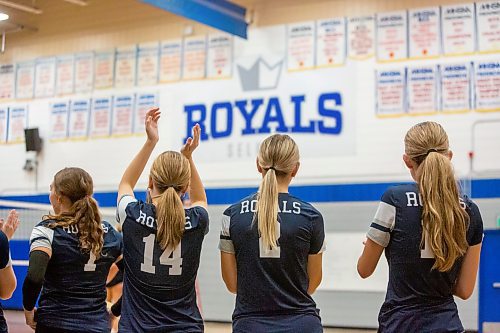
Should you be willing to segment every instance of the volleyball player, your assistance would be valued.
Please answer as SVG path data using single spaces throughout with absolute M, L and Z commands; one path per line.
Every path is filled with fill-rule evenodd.
M 117 219 L 122 225 L 124 241 L 124 281 L 119 332 L 203 332 L 204 328 L 203 321 L 196 303 L 195 281 L 199 265 L 202 243 L 208 229 L 207 199 L 204 188 L 191 155 L 199 144 L 200 128 L 197 124 L 193 129 L 193 138 L 189 138 L 180 153 L 172 151 L 163 152 L 153 162 L 149 175 L 148 196 L 150 203 L 136 199 L 133 190 L 159 138 L 158 133 L 159 108 L 149 110 L 146 116 L 147 141 L 125 171 L 119 186 Z M 180 196 L 187 191 L 190 186 L 191 207 L 184 210 Z
M 91 176 L 81 168 L 66 168 L 57 172 L 50 187 L 50 200 L 55 215 L 49 215 L 34 228 L 30 240 L 30 252 L 28 272 L 23 285 L 23 304 L 27 324 L 39 333 L 58 333 L 62 332 L 89 333 L 100 333 L 109 332 L 109 320 L 106 308 L 106 296 L 105 285 L 110 266 L 121 256 L 122 249 L 121 236 L 109 223 L 101 220 L 96 201 L 92 198 L 93 184 Z M 34 307 L 41 290 L 36 322 Z
M 366 278 L 372 274 L 384 249 L 389 266 L 389 282 L 385 301 L 379 313 L 379 332 L 464 332 L 454 300 L 453 294 L 465 300 L 471 296 L 476 282 L 483 230 L 482 219 L 477 206 L 467 197 L 460 193 L 454 174 L 451 162 L 452 154 L 450 150 L 447 134 L 441 126 L 434 122 L 423 122 L 412 127 L 406 134 L 404 161 L 416 183 L 391 187 L 384 193 L 373 221 L 368 232 L 364 250 L 358 262 L 358 271 L 361 277 Z
M 296 175 L 299 168 L 299 150 L 292 138 L 287 135 L 275 134 L 264 140 L 261 145 L 257 160 L 257 169 L 262 175 L 259 192 L 243 199 L 225 210 L 223 217 L 219 248 L 221 252 L 222 277 L 229 291 L 236 294 L 236 305 L 233 314 L 233 332 L 322 332 L 321 320 L 315 303 L 311 296 L 322 280 L 322 253 L 324 249 L 324 225 L 322 215 L 310 204 L 288 193 L 289 184 Z
M 17 213 L 15 210 L 11 210 L 6 221 L 0 218 L 0 299 L 5 300 L 11 298 L 12 295 L 16 287 L 17 281 L 11 263 L 9 242 L 12 238 L 19 224 L 19 218 Z M 4 333 L 8 332 L 7 324 L 3 314 L 3 310 L 0 304 L 0 333 Z

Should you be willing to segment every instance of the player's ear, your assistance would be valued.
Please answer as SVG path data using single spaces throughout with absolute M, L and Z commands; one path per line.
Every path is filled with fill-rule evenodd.
M 451 161 L 453 157 L 453 152 L 454 151 L 450 150 L 446 153 L 446 155 Z
M 151 176 L 149 176 L 148 181 L 148 187 L 149 189 L 153 189 L 153 181 Z
M 414 167 L 413 161 L 411 159 L 408 155 L 404 154 L 403 155 L 403 160 L 405 164 L 409 169 L 413 169 Z
M 300 162 L 297 162 L 297 163 L 293 170 L 292 171 L 291 176 L 294 177 L 295 177 L 300 167 Z
M 263 172 L 263 170 L 259 163 L 259 161 L 257 157 L 256 160 L 256 164 L 258 172 L 262 174 Z

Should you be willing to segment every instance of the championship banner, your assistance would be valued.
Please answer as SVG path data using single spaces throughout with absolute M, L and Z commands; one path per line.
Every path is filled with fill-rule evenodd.
M 28 105 L 17 105 L 9 107 L 8 126 L 8 130 L 7 143 L 21 143 L 25 141 L 24 129 L 27 127 L 28 115 Z
M 107 137 L 110 135 L 111 125 L 112 101 L 112 97 L 100 97 L 92 99 L 92 105 L 90 123 L 90 137 L 96 138 L 101 137 Z
M 287 27 L 287 67 L 289 71 L 295 71 L 299 70 L 310 69 L 314 67 L 315 55 L 315 24 L 314 20 L 309 22 L 305 22 L 293 24 L 289 24 Z
M 446 113 L 461 112 L 465 112 L 472 109 L 471 100 L 471 73 L 470 64 L 448 64 L 440 66 L 441 90 L 441 110 Z
M 472 4 L 468 4 L 445 6 L 441 6 L 442 14 L 442 32 L 443 38 L 442 43 L 443 49 L 443 53 L 450 56 L 457 55 L 472 54 L 475 50 L 475 30 L 476 26 L 475 19 L 475 7 L 473 3 Z
M 115 88 L 127 88 L 135 86 L 136 76 L 137 47 L 135 46 L 121 47 L 116 49 L 115 74 Z
M 487 112 L 488 111 L 500 111 L 500 61 L 489 61 L 485 62 L 478 62 L 474 64 L 475 72 L 475 98 L 476 103 L 475 107 L 477 111 Z
M 36 60 L 35 81 L 35 97 L 38 98 L 51 97 L 55 95 L 56 60 L 53 56 L 49 58 L 40 58 Z
M 35 71 L 35 65 L 34 61 L 27 61 L 29 62 L 24 62 L 16 64 L 16 98 L 21 99 L 28 99 L 33 98 L 34 89 Z
M 107 89 L 113 87 L 114 79 L 114 70 L 115 54 L 115 50 L 113 49 L 111 50 L 96 52 L 95 56 L 94 75 L 94 89 Z
M 370 15 L 370 16 L 355 17 L 349 18 L 348 25 L 348 50 L 350 59 L 361 60 L 369 58 L 373 56 L 375 52 L 374 50 L 375 40 L 375 17 Z
M 0 100 L 9 100 L 14 98 L 15 94 L 15 68 L 13 64 L 7 64 L 3 65 L 0 65 Z
M 171 41 L 167 41 L 161 42 L 160 47 L 160 65 L 159 82 L 162 83 L 177 81 L 181 79 L 182 61 L 182 49 L 183 45 L 181 40 L 173 40 Z
M 134 128 L 133 132 L 136 134 L 145 134 L 145 117 L 148 110 L 155 107 L 159 107 L 159 97 L 158 93 L 137 93 L 135 101 L 135 111 L 134 124 Z
M 94 76 L 94 52 L 87 52 L 85 53 L 81 53 L 75 54 L 75 93 L 86 93 L 92 91 Z
M 139 44 L 138 48 L 137 71 L 137 86 L 149 86 L 158 84 L 159 62 L 159 45 L 158 41 L 153 43 L 147 43 Z
M 89 129 L 89 122 L 91 105 L 89 99 L 78 99 L 72 101 L 70 106 L 69 127 L 69 137 L 73 139 L 83 139 L 87 138 Z
M 325 67 L 343 65 L 345 61 L 346 53 L 346 22 L 345 18 L 339 18 L 335 19 L 326 19 L 317 21 L 316 52 L 316 67 Z
M 407 82 L 408 92 L 408 111 L 410 115 L 429 114 L 437 112 L 438 91 L 437 78 L 437 68 L 434 66 L 428 66 L 424 67 L 412 68 L 408 69 L 408 77 Z
M 377 21 L 377 39 L 376 43 L 377 47 L 377 60 L 381 62 L 393 61 L 406 59 L 408 55 L 407 20 L 407 11 L 398 11 L 396 12 L 384 13 L 376 15 Z
M 7 127 L 8 121 L 8 107 L 4 106 L 0 106 L 0 144 L 2 144 L 6 143 L 7 139 L 7 135 L 8 131 Z
M 50 131 L 50 140 L 57 140 L 66 139 L 68 134 L 68 127 L 69 105 L 69 101 L 63 101 L 59 102 L 55 102 L 50 105 L 50 116 L 51 120 Z
M 404 115 L 406 112 L 406 69 L 392 69 L 390 70 L 382 70 L 376 72 L 376 110 L 377 116 L 384 117 Z
M 476 4 L 477 27 L 478 43 L 479 52 L 482 53 L 500 52 L 500 1 L 488 1 L 486 2 L 480 2 Z
M 117 136 L 130 135 L 133 129 L 134 111 L 134 95 L 131 94 L 127 95 L 118 95 L 113 98 L 112 127 L 111 135 Z
M 439 56 L 441 47 L 440 38 L 441 38 L 440 19 L 440 7 L 433 7 L 427 8 L 409 10 L 409 58 L 430 58 Z
M 233 61 L 233 38 L 231 35 L 223 34 L 214 34 L 208 36 L 207 68 L 207 77 L 212 79 L 221 78 L 227 78 L 232 75 Z
M 183 69 L 182 73 L 183 79 L 189 80 L 196 79 L 201 79 L 205 78 L 206 68 L 206 36 L 196 36 L 194 37 L 189 37 L 184 39 L 183 48 Z
M 60 56 L 56 58 L 56 95 L 63 95 L 72 94 L 74 90 L 75 66 L 74 55 L 68 55 L 66 56 Z

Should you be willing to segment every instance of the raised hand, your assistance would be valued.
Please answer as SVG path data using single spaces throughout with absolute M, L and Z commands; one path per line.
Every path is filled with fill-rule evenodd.
M 192 130 L 193 136 L 188 138 L 186 141 L 185 145 L 182 147 L 181 152 L 186 158 L 190 159 L 192 156 L 193 151 L 198 147 L 200 139 L 201 129 L 198 123 L 193 128 Z
M 148 140 L 149 140 L 156 143 L 159 139 L 158 126 L 158 121 L 160 117 L 161 113 L 158 108 L 154 108 L 149 110 L 146 114 L 145 121 L 145 127 L 147 135 Z
M 9 240 L 11 240 L 19 224 L 19 218 L 18 214 L 15 210 L 11 210 L 8 215 L 7 220 L 5 223 L 3 219 L 0 219 L 0 230 L 2 230 Z

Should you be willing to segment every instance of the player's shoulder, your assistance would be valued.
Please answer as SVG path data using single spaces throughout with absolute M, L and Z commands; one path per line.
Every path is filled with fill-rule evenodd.
M 417 200 L 418 194 L 418 185 L 415 183 L 403 183 L 401 184 L 397 184 L 389 186 L 385 191 L 382 196 L 381 201 L 385 202 L 385 203 L 397 206 L 398 204 L 406 202 L 410 198 Z
M 8 248 L 9 241 L 5 233 L 4 232 L 0 230 L 0 247 L 7 246 Z
M 36 224 L 35 227 L 41 227 L 52 228 L 52 225 L 55 223 L 57 223 L 57 220 L 48 218 L 46 219 L 44 219 Z
M 295 213 L 297 213 L 301 215 L 304 215 L 312 219 L 314 219 L 322 216 L 321 212 L 312 204 L 296 196 L 289 194 L 288 197 L 291 201 L 291 207 L 290 209 Z

